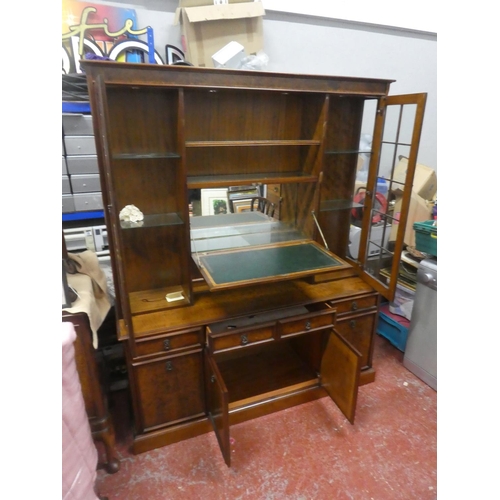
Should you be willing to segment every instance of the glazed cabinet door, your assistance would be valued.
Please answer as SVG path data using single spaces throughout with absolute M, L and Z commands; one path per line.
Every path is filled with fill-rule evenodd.
M 321 384 L 326 391 L 352 425 L 354 423 L 354 419 L 356 407 L 362 355 L 334 329 L 329 333 L 326 347 L 321 364 Z
M 366 190 L 363 202 L 363 215 L 358 257 L 356 263 L 366 281 L 389 300 L 393 300 L 395 293 L 405 230 L 407 222 L 422 125 L 427 93 L 398 96 L 389 96 L 379 100 L 376 117 Z M 396 213 L 388 210 L 387 196 L 401 198 L 401 209 Z M 403 159 L 407 160 L 406 172 L 395 172 L 396 167 Z
M 230 449 L 229 414 L 229 398 L 228 391 L 214 359 L 205 351 L 205 381 L 207 401 L 207 409 L 208 417 L 211 422 L 216 435 L 224 460 L 229 468 L 231 464 Z

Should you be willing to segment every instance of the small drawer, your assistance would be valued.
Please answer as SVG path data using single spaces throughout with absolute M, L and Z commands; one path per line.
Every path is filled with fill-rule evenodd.
M 181 331 L 146 339 L 138 339 L 136 343 L 136 352 L 137 356 L 145 356 L 153 354 L 163 353 L 175 351 L 183 348 L 200 346 L 203 342 L 203 328 L 197 328 L 192 330 L 187 330 Z
M 66 156 L 75 155 L 86 155 L 84 154 L 92 155 L 97 155 L 96 149 L 95 140 L 93 135 L 89 136 L 66 136 L 65 139 Z
M 69 178 L 67 175 L 63 175 L 62 178 L 62 194 L 71 194 L 71 187 Z
M 102 195 L 100 191 L 97 193 L 79 193 L 73 195 L 75 210 L 78 211 L 99 210 L 103 209 Z
M 97 155 L 74 155 L 66 157 L 67 167 L 69 174 L 99 174 Z
M 337 314 L 353 313 L 361 311 L 372 308 L 377 306 L 378 294 L 374 292 L 374 294 L 367 296 L 352 298 L 345 300 L 334 301 L 334 300 L 328 302 L 329 306 L 337 310 Z
M 94 135 L 93 125 L 92 120 L 92 115 L 87 115 L 74 113 L 62 114 L 62 124 L 64 135 L 68 136 L 75 135 Z
M 75 207 L 73 195 L 62 195 L 62 213 L 70 213 L 75 212 Z
M 71 175 L 71 186 L 74 193 L 89 193 L 98 191 L 102 191 L 101 190 L 100 178 L 98 174 L 94 174 L 82 175 Z
M 316 311 L 296 317 L 279 321 L 278 326 L 279 338 L 285 338 L 300 335 L 319 330 L 329 328 L 333 328 L 335 319 L 335 311 L 330 309 L 323 309 L 325 310 Z
M 241 328 L 234 327 L 234 328 L 229 327 L 229 331 L 221 333 L 214 333 L 209 326 L 207 332 L 208 346 L 211 353 L 214 353 L 261 343 L 273 341 L 275 336 L 275 322 L 257 326 Z

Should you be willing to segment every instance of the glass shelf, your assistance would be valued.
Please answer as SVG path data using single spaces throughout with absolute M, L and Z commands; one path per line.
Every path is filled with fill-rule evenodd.
M 320 211 L 329 211 L 342 210 L 346 210 L 354 208 L 361 208 L 365 205 L 358 203 L 354 202 L 351 200 L 342 200 L 328 200 L 322 201 L 320 207 Z
M 207 148 L 208 147 L 248 147 L 271 146 L 320 146 L 320 140 L 302 140 L 298 139 L 296 140 L 232 140 L 198 141 L 186 141 L 186 147 L 190 148 L 201 147 Z
M 114 160 L 128 160 L 149 159 L 177 159 L 181 157 L 178 153 L 168 152 L 166 153 L 134 153 L 114 154 L 113 157 Z
M 179 225 L 184 224 L 184 222 L 177 213 L 168 213 L 164 214 L 145 215 L 143 221 L 135 222 L 124 221 L 120 221 L 120 225 L 122 229 L 137 229 L 155 227 L 164 226 Z
M 325 154 L 329 155 L 333 155 L 354 154 L 370 154 L 373 152 L 370 150 L 363 150 L 357 149 L 355 150 L 343 150 L 339 151 L 327 150 L 326 149 Z

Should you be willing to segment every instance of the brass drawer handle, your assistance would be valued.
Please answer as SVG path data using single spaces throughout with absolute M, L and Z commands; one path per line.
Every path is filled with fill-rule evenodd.
M 309 321 L 307 321 L 305 326 L 305 330 L 310 330 L 311 328 L 311 322 Z
M 355 311 L 356 310 L 358 309 L 358 305 L 356 301 L 353 301 L 351 306 L 351 310 Z
M 241 336 L 241 345 L 245 345 L 248 344 L 249 341 L 247 335 L 243 334 Z
M 172 371 L 173 369 L 173 365 L 171 361 L 167 361 L 165 366 L 167 371 Z
M 164 351 L 165 350 L 169 350 L 170 348 L 170 339 L 165 339 L 163 342 Z

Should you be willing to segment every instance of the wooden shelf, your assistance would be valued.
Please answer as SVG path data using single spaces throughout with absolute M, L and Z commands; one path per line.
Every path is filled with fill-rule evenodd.
M 162 310 L 189 304 L 189 300 L 186 297 L 187 295 L 181 287 L 168 287 L 160 289 L 147 290 L 129 293 L 130 307 L 132 315 L 155 311 L 160 311 Z M 185 298 L 169 302 L 166 299 L 166 294 L 181 292 Z
M 295 183 L 314 183 L 318 182 L 318 176 L 305 174 L 301 172 L 292 172 L 270 173 L 264 173 L 241 174 L 229 175 L 197 176 L 187 177 L 187 183 L 188 189 L 196 189 L 218 187 L 226 187 L 238 185 L 247 185 L 255 183 L 268 184 Z

